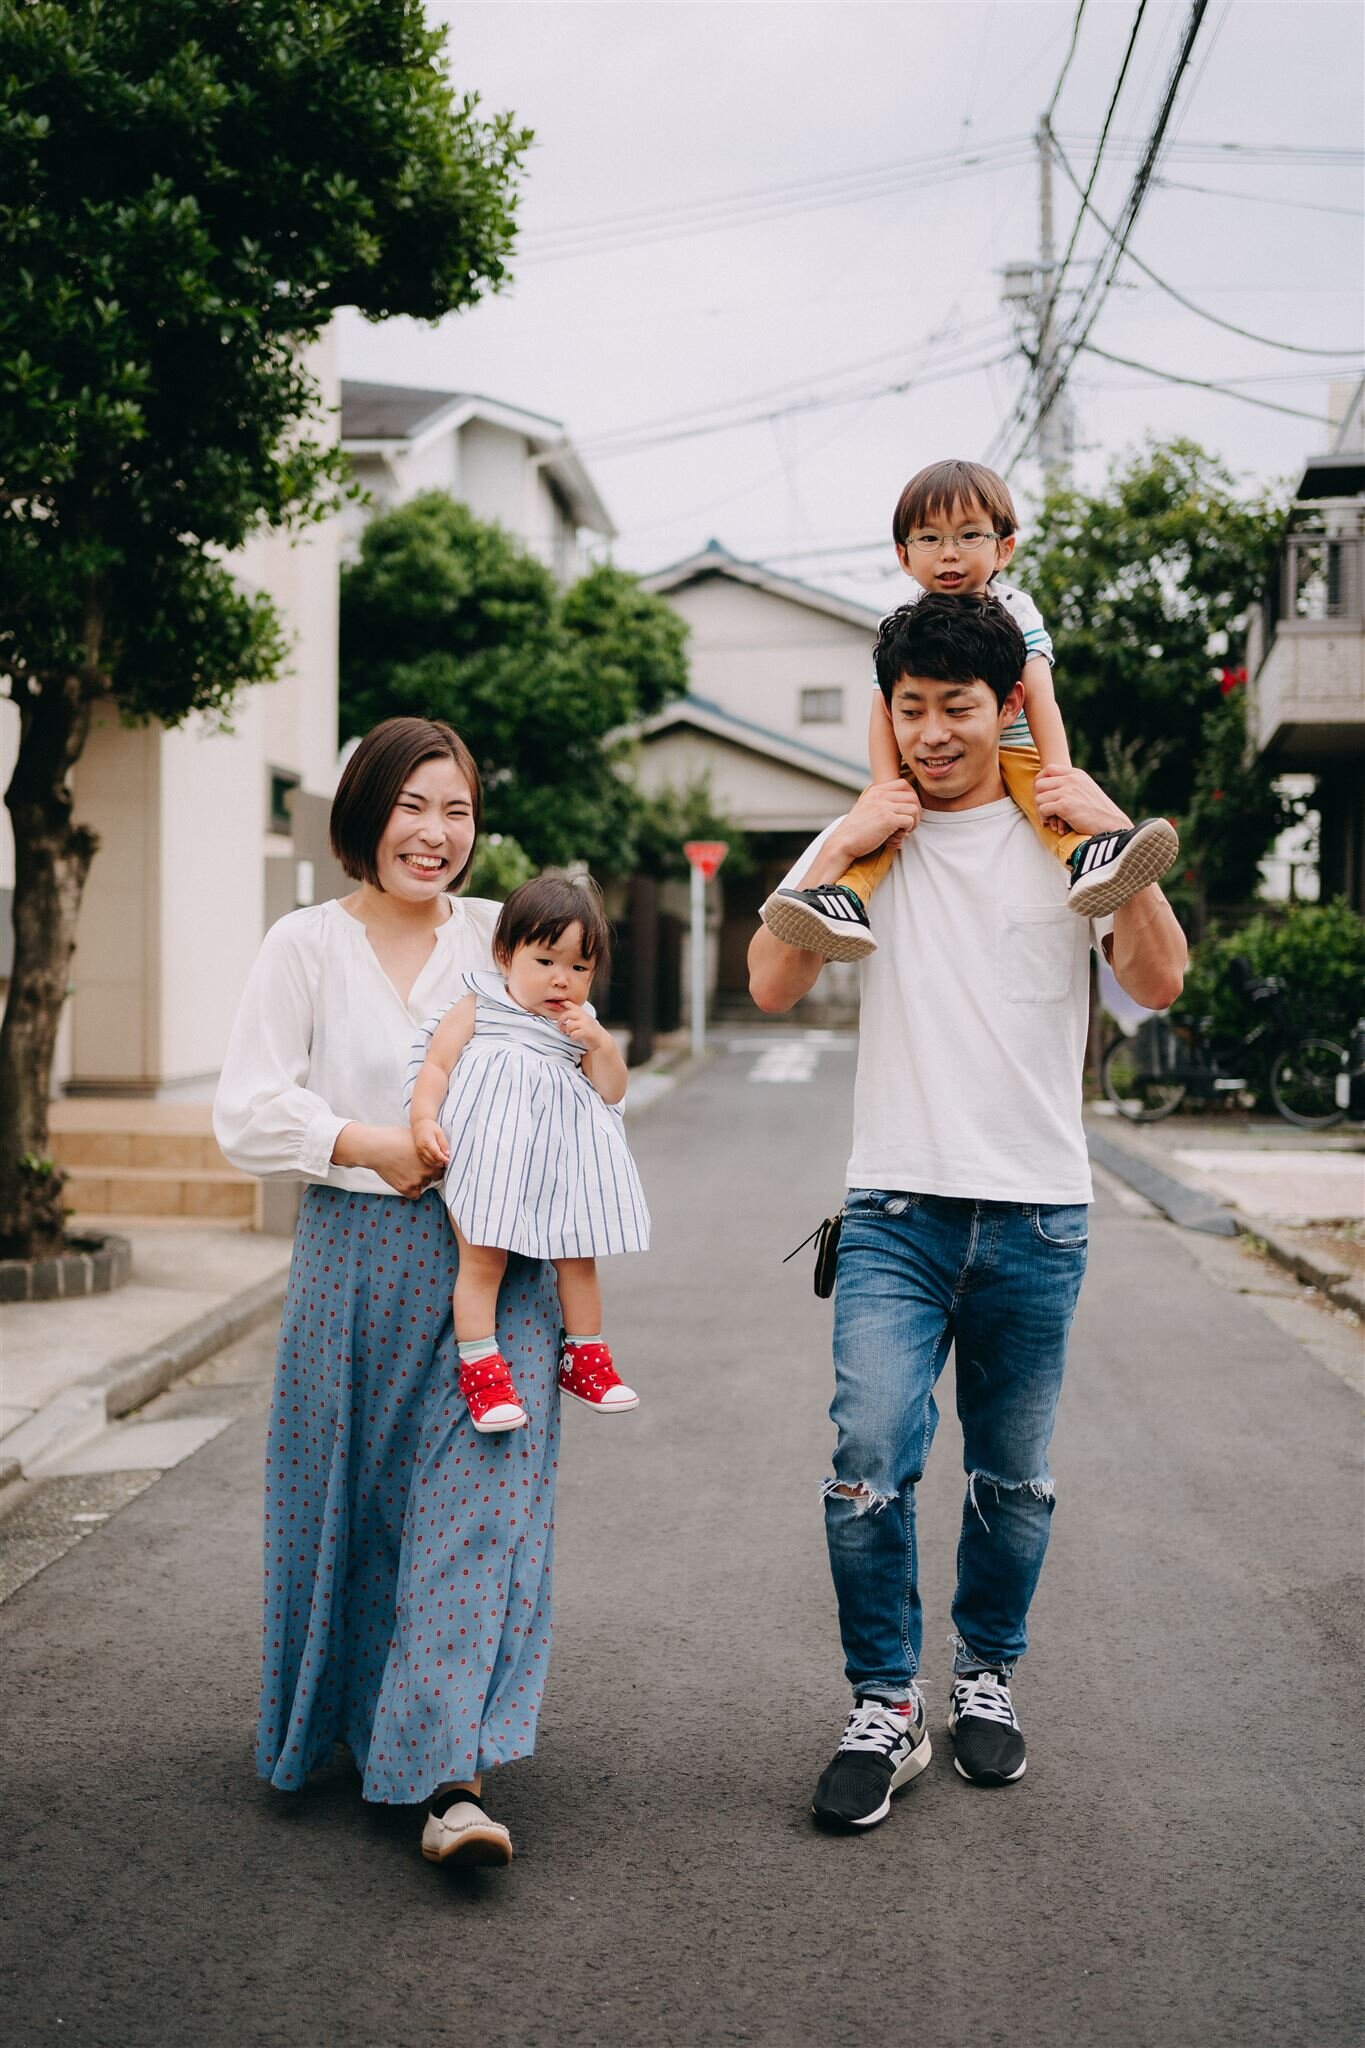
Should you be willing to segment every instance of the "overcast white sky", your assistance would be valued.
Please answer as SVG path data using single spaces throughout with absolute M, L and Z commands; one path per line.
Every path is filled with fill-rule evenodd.
M 1000 304 L 1000 265 L 1038 253 L 1037 175 L 1028 142 L 1064 64 L 1075 0 L 930 0 L 578 4 L 578 0 L 429 1 L 429 15 L 448 20 L 455 81 L 536 130 L 521 202 L 522 245 L 507 292 L 436 328 L 343 321 L 342 374 L 486 394 L 559 417 L 577 443 L 620 530 L 614 558 L 634 570 L 657 568 L 717 537 L 731 549 L 875 605 L 896 600 L 896 570 L 884 538 L 898 488 L 922 463 L 949 455 L 987 456 L 1022 387 L 1022 367 Z M 1090 339 L 1110 352 L 1322 416 L 1329 379 L 1359 373 L 1362 343 L 1362 9 L 1318 0 L 1213 0 L 1194 48 L 1157 174 L 1130 247 L 1195 304 L 1271 339 L 1345 354 L 1298 355 L 1230 334 L 1186 311 L 1125 263 Z M 1253 478 L 1285 475 L 1328 437 L 1326 427 L 1082 357 L 1072 380 L 1083 481 L 1147 435 L 1191 434 Z M 1093 195 L 1106 220 L 1120 209 L 1158 108 L 1190 8 L 1150 0 Z M 1137 0 L 1089 0 L 1053 123 L 1075 171 L 1084 179 L 1137 12 Z M 665 434 L 726 406 L 757 414 L 808 400 L 784 416 L 622 453 L 608 438 L 646 422 Z M 1083 286 L 1104 233 L 1089 223 L 1065 283 Z M 1059 254 L 1070 234 L 1077 198 L 1060 171 L 1055 182 Z M 716 207 L 758 191 L 766 218 L 717 223 Z M 681 208 L 708 209 L 703 233 L 678 235 Z M 1025 502 L 1038 476 L 1026 459 L 1011 477 Z M 1283 160 L 1284 146 L 1355 161 Z M 962 152 L 990 151 L 995 164 L 961 167 Z M 836 184 L 847 203 L 815 205 Z

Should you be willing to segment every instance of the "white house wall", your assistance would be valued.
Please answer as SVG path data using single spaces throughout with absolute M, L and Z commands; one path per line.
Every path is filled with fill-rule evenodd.
M 871 689 L 873 630 L 820 613 L 808 606 L 717 574 L 663 593 L 691 629 L 688 646 L 692 695 L 715 702 L 733 714 L 851 763 L 865 762 Z M 803 688 L 840 688 L 843 715 L 837 723 L 803 723 L 800 713 Z
M 200 719 L 161 735 L 161 972 L 158 985 L 158 1051 L 153 1073 L 159 1091 L 173 1091 L 211 1080 L 219 1072 L 238 998 L 263 935 L 267 768 L 280 757 L 266 737 L 274 689 L 248 692 L 231 736 L 213 733 Z
M 683 788 L 707 775 L 718 808 L 752 833 L 808 831 L 812 836 L 849 809 L 856 793 L 814 773 L 801 771 L 710 734 L 684 727 L 654 735 L 640 747 L 638 758 L 638 785 L 649 795 L 667 786 Z
M 217 732 L 197 717 L 176 730 L 124 728 L 102 713 L 73 775 L 77 818 L 93 827 L 102 839 L 83 898 L 72 977 L 70 1056 L 55 1078 L 79 1088 L 207 1094 L 221 1062 L 240 991 L 266 927 L 266 858 L 290 853 L 290 841 L 269 829 L 271 772 L 292 776 L 313 796 L 330 797 L 337 775 L 337 600 L 341 521 L 311 527 L 296 545 L 283 533 L 258 537 L 231 564 L 244 585 L 274 598 L 291 649 L 280 682 L 244 692 L 234 709 L 232 732 Z M 309 358 L 331 404 L 339 393 L 329 341 Z
M 150 1086 L 158 1073 L 161 952 L 161 733 L 157 727 L 125 728 L 111 709 L 100 708 L 73 776 L 76 819 L 94 830 L 100 839 L 83 894 L 72 973 L 73 995 L 68 1007 L 70 1076 L 86 1085 Z

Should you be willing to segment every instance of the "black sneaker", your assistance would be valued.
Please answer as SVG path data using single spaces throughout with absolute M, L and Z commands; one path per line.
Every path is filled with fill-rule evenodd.
M 759 912 L 763 923 L 783 943 L 819 954 L 824 959 L 833 961 L 856 960 L 877 950 L 863 903 L 855 891 L 837 884 L 809 890 L 780 889 L 767 899 Z
M 921 1773 L 932 1759 L 923 1703 L 916 1690 L 908 1715 L 873 1699 L 855 1704 L 834 1757 L 820 1777 L 811 1809 L 821 1826 L 836 1831 L 870 1827 L 882 1821 L 890 1811 L 891 1795 Z
M 1167 818 L 1151 818 L 1129 829 L 1094 835 L 1073 856 L 1068 906 L 1079 915 L 1094 917 L 1110 913 L 1167 872 L 1179 853 L 1179 837 Z
M 1025 1745 L 1003 1671 L 989 1670 L 980 1673 L 954 1676 L 948 1726 L 954 1744 L 956 1772 L 974 1784 L 999 1787 L 1022 1778 L 1026 1770 Z

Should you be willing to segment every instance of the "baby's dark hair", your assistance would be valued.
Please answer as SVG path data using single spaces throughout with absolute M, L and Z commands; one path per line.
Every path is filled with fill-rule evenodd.
M 599 978 L 610 973 L 611 927 L 603 909 L 600 891 L 590 879 L 548 872 L 516 888 L 504 902 L 494 932 L 492 947 L 495 961 L 505 967 L 518 947 L 527 944 L 555 945 L 573 923 L 581 925 L 583 957 L 594 964 Z
M 896 683 L 903 674 L 950 682 L 984 681 L 1001 705 L 1020 679 L 1028 656 L 1023 636 L 1012 616 L 998 600 L 983 592 L 961 594 L 933 593 L 896 609 L 881 622 L 874 657 L 878 684 L 889 706 Z

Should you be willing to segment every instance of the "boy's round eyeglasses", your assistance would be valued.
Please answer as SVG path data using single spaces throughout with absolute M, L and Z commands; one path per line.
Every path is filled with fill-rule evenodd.
M 918 552 L 924 554 L 937 553 L 950 542 L 957 549 L 973 553 L 993 541 L 999 541 L 1000 535 L 987 531 L 970 530 L 950 537 L 927 532 L 909 536 L 908 545 Z

